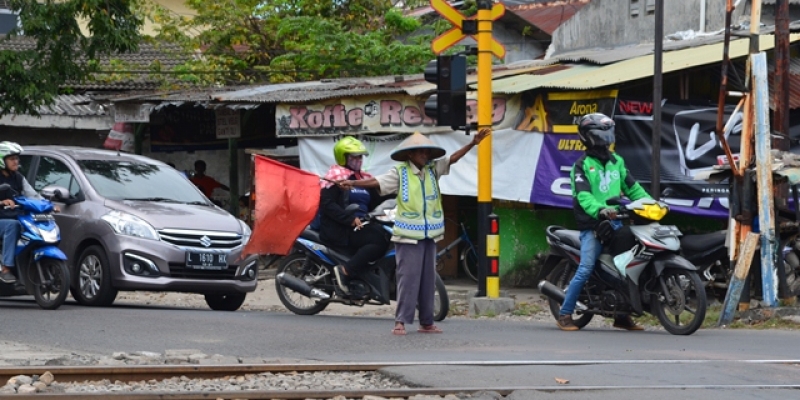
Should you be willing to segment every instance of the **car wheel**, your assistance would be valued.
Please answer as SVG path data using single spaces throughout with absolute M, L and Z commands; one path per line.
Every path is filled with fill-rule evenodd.
M 241 293 L 223 293 L 221 294 L 205 294 L 205 301 L 212 310 L 221 311 L 235 311 L 239 309 L 244 302 L 247 294 Z
M 72 296 L 82 305 L 97 306 L 107 306 L 113 303 L 117 295 L 118 291 L 112 287 L 110 271 L 110 265 L 106 254 L 103 248 L 97 245 L 93 245 L 88 247 L 80 254 L 71 287 Z

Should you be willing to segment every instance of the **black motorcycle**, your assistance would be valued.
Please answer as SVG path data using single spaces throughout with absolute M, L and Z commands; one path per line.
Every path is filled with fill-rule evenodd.
M 604 245 L 604 252 L 599 258 L 597 264 L 579 296 L 574 318 L 576 327 L 585 327 L 596 314 L 612 318 L 627 316 L 639 317 L 648 312 L 656 316 L 667 331 L 676 335 L 690 335 L 700 328 L 705 317 L 707 304 L 704 286 L 697 273 L 696 267 L 678 254 L 680 247 L 680 231 L 674 226 L 661 225 L 656 222 L 664 216 L 668 209 L 666 204 L 643 198 L 624 206 L 620 218 L 630 218 L 639 224 L 626 226 L 616 232 L 612 241 Z M 551 313 L 557 319 L 565 296 L 564 291 L 577 270 L 580 260 L 580 245 L 579 232 L 551 225 L 546 231 L 550 252 L 540 273 L 541 281 L 538 289 L 548 297 Z
M 726 231 L 721 230 L 704 234 L 686 235 L 681 238 L 681 255 L 693 264 L 697 266 L 701 277 L 706 284 L 707 292 L 719 301 L 724 301 L 733 273 L 733 268 L 729 259 Z M 787 288 L 793 296 L 800 295 L 800 235 L 792 231 L 780 233 L 780 246 L 784 270 L 787 280 Z M 758 278 L 751 283 L 755 293 L 760 293 Z M 758 249 L 753 261 L 755 266 L 760 261 Z M 751 271 L 755 270 L 751 266 Z
M 387 305 L 392 300 L 396 300 L 396 264 L 394 245 L 390 247 L 382 258 L 371 264 L 370 268 L 362 274 L 348 279 L 348 294 L 343 293 L 336 288 L 333 268 L 349 259 L 352 255 L 347 252 L 332 249 L 322 244 L 319 238 L 319 233 L 307 228 L 295 242 L 292 253 L 287 256 L 278 267 L 275 282 L 278 295 L 282 303 L 293 313 L 301 315 L 314 315 L 324 310 L 329 304 L 334 302 L 353 306 L 376 305 Z M 446 288 L 440 276 L 436 272 L 435 287 L 434 321 L 443 321 L 449 312 L 449 300 Z M 379 207 L 371 213 L 367 223 L 381 223 L 387 234 L 391 234 L 392 219 L 382 217 L 384 211 L 392 208 L 391 204 Z M 355 210 L 352 205 L 345 209 L 351 212 Z

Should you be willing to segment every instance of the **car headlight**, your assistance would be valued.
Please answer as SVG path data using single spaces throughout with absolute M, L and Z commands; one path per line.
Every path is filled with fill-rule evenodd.
M 115 210 L 114 210 L 101 217 L 105 221 L 111 225 L 111 226 L 117 234 L 144 238 L 146 239 L 159 240 L 159 237 L 155 230 L 151 225 L 140 218 L 133 215 Z
M 244 222 L 240 220 L 240 224 L 242 228 L 242 244 L 245 245 L 247 244 L 252 233 L 252 231 L 250 227 Z

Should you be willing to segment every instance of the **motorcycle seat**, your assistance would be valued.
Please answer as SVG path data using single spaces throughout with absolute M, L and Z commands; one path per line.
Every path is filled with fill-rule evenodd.
M 319 236 L 319 232 L 313 230 L 308 228 L 307 228 L 301 233 L 300 237 L 311 241 L 317 243 L 321 243 L 320 237 Z
M 704 253 L 725 246 L 726 231 L 722 230 L 706 234 L 690 235 L 685 235 L 680 238 L 681 246 L 682 250 L 686 253 Z
M 580 248 L 580 232 L 576 230 L 571 230 L 563 228 L 559 229 L 554 229 L 550 231 L 557 239 L 566 244 L 572 247 Z

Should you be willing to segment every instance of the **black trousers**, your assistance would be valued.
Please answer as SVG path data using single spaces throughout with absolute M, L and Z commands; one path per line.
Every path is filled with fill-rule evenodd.
M 390 242 L 390 234 L 379 224 L 375 223 L 371 223 L 364 226 L 359 230 L 349 232 L 348 243 L 349 250 L 355 252 L 352 258 L 345 263 L 345 270 L 349 276 L 357 276 L 366 270 L 370 262 L 375 261 L 382 257 L 385 253 Z

